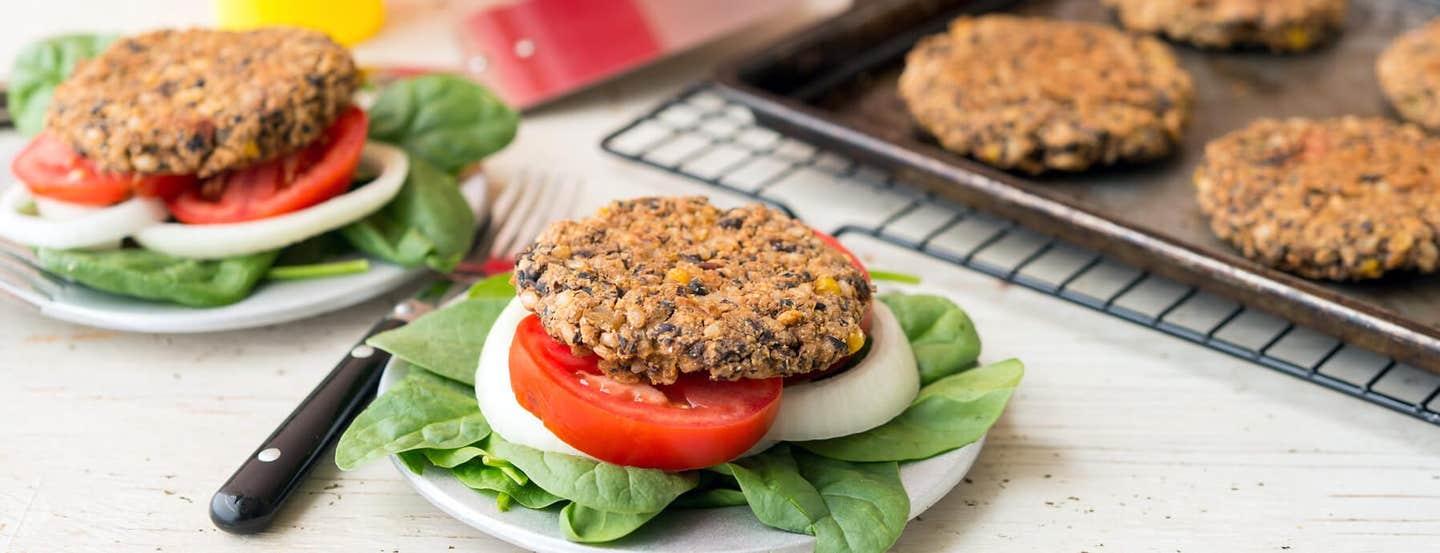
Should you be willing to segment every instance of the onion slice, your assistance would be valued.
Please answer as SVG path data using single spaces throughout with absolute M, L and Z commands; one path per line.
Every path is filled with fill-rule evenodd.
M 834 376 L 815 381 L 788 386 L 783 390 L 781 410 L 764 440 L 797 441 L 824 439 L 854 434 L 880 426 L 902 413 L 918 395 L 920 381 L 916 362 L 908 341 L 896 318 L 884 303 L 876 301 L 873 306 L 873 319 L 870 337 L 872 341 L 868 354 L 855 366 Z
M 507 441 L 539 450 L 593 458 L 564 442 L 545 427 L 542 421 L 519 404 L 512 388 L 509 366 L 510 349 L 519 324 L 529 313 L 517 299 L 511 301 L 493 323 L 482 350 L 475 378 L 477 400 L 481 411 L 493 431 Z
M 0 199 L 0 237 L 28 246 L 62 249 L 87 248 L 114 244 L 141 229 L 160 224 L 168 215 L 163 202 L 153 199 L 136 197 L 112 206 L 101 208 L 87 208 L 64 203 L 35 198 L 25 185 L 17 183 L 8 188 Z M 42 201 L 50 203 L 48 210 L 54 217 L 44 217 L 27 214 L 20 211 L 30 204 Z
M 249 254 L 278 249 L 330 231 L 370 215 L 390 201 L 400 190 L 408 173 L 408 159 L 400 148 L 368 141 L 362 153 L 361 164 L 378 169 L 378 176 L 372 181 L 346 193 L 302 210 L 262 219 L 237 223 L 202 225 L 167 223 L 147 227 L 134 234 L 134 239 L 147 249 L 178 257 L 201 259 L 210 259 Z

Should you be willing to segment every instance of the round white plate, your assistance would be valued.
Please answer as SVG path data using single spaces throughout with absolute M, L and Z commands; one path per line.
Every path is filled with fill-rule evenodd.
M 22 299 L 37 307 L 42 314 L 57 319 L 84 325 L 122 331 L 161 333 L 195 333 L 233 330 L 278 324 L 340 310 L 383 294 L 426 272 L 424 268 L 406 268 L 383 262 L 372 261 L 370 270 L 365 273 L 326 278 L 289 281 L 262 282 L 248 297 L 234 304 L 210 308 L 197 308 L 121 296 L 92 289 L 77 283 L 63 283 L 54 294 L 19 293 Z M 487 186 L 484 178 L 478 175 L 464 181 L 463 188 L 467 200 L 478 214 L 486 204 Z
M 494 498 L 465 487 L 447 470 L 431 468 L 420 475 L 413 474 L 396 456 L 391 456 L 392 463 L 422 497 L 454 518 L 497 538 L 526 549 L 558 553 L 623 552 L 719 553 L 808 552 L 814 548 L 814 537 L 786 532 L 765 526 L 756 519 L 747 506 L 692 510 L 668 509 L 634 533 L 614 542 L 594 546 L 567 541 L 559 529 L 556 509 L 532 510 L 517 506 L 506 512 L 499 512 Z M 925 460 L 901 465 L 901 480 L 912 502 L 909 518 L 913 519 L 936 503 L 962 480 L 980 453 L 984 440 L 979 441 L 962 448 Z M 387 367 L 380 384 L 381 393 L 402 379 L 407 367 L 393 360 Z M 894 286 L 886 283 L 887 291 L 899 288 L 907 292 L 925 292 L 948 296 L 942 292 L 907 286 Z

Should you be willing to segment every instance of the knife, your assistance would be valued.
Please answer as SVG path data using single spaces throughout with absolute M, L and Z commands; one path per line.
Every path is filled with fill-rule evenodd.
M 494 222 L 493 215 L 477 227 L 472 249 L 454 272 L 440 277 L 421 289 L 415 296 L 400 303 L 369 329 L 312 391 L 214 494 L 210 503 L 210 518 L 216 527 L 231 533 L 248 534 L 264 530 L 324 451 L 343 431 L 351 420 L 373 399 L 384 368 L 391 358 L 390 354 L 367 345 L 366 341 L 377 334 L 400 327 L 432 310 L 486 275 L 482 268 L 494 267 L 495 263 L 485 263 L 489 250 L 483 243 Z

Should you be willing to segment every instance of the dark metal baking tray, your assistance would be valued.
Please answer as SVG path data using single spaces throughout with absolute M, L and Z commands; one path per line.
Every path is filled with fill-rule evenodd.
M 1333 44 L 1307 54 L 1276 55 L 1261 51 L 1214 52 L 1176 45 L 1175 50 L 1196 81 L 1197 102 L 1179 154 L 1160 163 L 1036 178 L 1002 172 L 941 149 L 913 123 L 894 87 L 906 52 L 919 37 L 940 31 L 957 15 L 1001 10 L 1073 20 L 1112 22 L 1112 16 L 1095 0 L 860 0 L 851 10 L 720 68 L 715 79 L 721 92 L 753 109 L 760 123 L 889 169 L 900 179 L 920 185 L 940 195 L 1009 217 L 1040 231 L 1054 234 L 1171 278 L 1204 288 L 1426 369 L 1440 372 L 1440 277 L 1400 275 L 1366 283 L 1339 284 L 1309 281 L 1250 262 L 1213 236 L 1197 206 L 1190 177 L 1208 141 L 1262 116 L 1392 115 L 1374 78 L 1374 60 L 1393 37 L 1440 14 L 1440 5 L 1422 0 L 1353 0 L 1343 36 Z

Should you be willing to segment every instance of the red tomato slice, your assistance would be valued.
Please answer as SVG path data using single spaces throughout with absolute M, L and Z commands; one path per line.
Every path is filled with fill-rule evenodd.
M 132 193 L 146 197 L 169 197 L 179 193 L 196 181 L 192 175 L 146 175 L 111 173 L 102 173 L 96 170 L 93 164 L 76 153 L 59 139 L 49 134 L 40 134 L 12 162 L 12 171 L 35 195 L 67 202 L 89 205 L 111 205 L 129 198 Z
M 511 384 L 519 404 L 542 420 L 546 427 L 563 441 L 595 458 L 621 465 L 672 470 L 698 469 L 731 460 L 751 448 L 765 435 L 779 411 L 783 379 L 745 379 L 731 382 L 710 380 L 707 375 L 687 374 L 673 384 L 660 386 L 622 384 L 600 374 L 595 356 L 579 357 L 545 333 L 537 317 L 531 314 L 520 323 L 510 353 Z
M 167 202 L 171 214 L 179 221 L 189 224 L 206 224 L 229 223 L 261 219 L 295 211 L 320 203 L 344 192 L 349 188 L 365 142 L 369 119 L 363 110 L 352 107 L 341 115 L 320 140 L 299 152 L 250 167 L 209 178 Z

